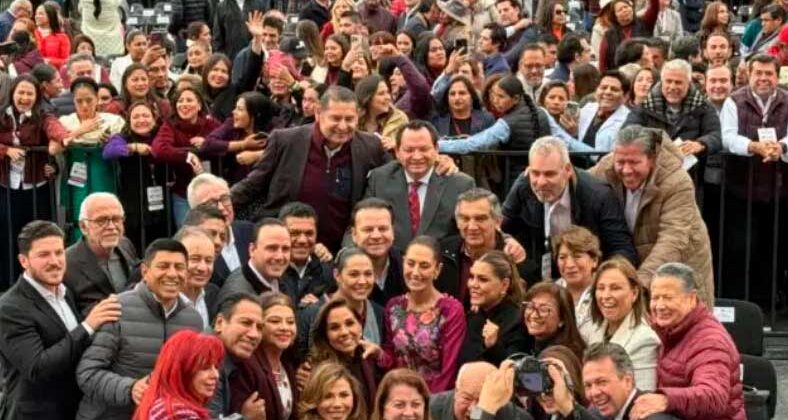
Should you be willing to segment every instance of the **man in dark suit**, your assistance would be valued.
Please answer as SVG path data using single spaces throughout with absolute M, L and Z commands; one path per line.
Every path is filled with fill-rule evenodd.
M 461 193 L 474 187 L 474 180 L 466 174 L 440 175 L 433 172 L 438 155 L 438 133 L 429 121 L 413 120 L 404 126 L 396 137 L 396 153 L 397 161 L 391 162 L 370 172 L 366 196 L 380 198 L 391 203 L 394 216 L 394 246 L 403 251 L 414 237 L 420 235 L 429 235 L 439 240 L 457 232 L 454 214 L 457 198 Z
M 132 271 L 137 265 L 139 261 L 131 241 L 124 237 L 124 209 L 117 197 L 109 193 L 100 192 L 91 194 L 81 203 L 79 223 L 83 238 L 66 250 L 66 269 L 64 283 L 74 295 L 79 313 L 85 315 L 98 302 L 113 294 L 121 293 L 127 288 Z
M 221 288 L 215 304 L 219 306 L 230 296 L 237 293 L 244 293 L 256 296 L 269 291 L 275 291 L 285 293 L 295 302 L 294 291 L 288 287 L 290 283 L 281 280 L 290 263 L 291 241 L 288 229 L 284 223 L 277 219 L 265 218 L 255 225 L 254 235 L 255 240 L 250 246 L 249 259 L 238 269 L 233 272 Z
M 561 414 L 574 413 L 575 420 L 629 420 L 634 401 L 643 393 L 636 387 L 632 361 L 624 348 L 618 344 L 599 342 L 591 345 L 584 354 L 584 363 L 582 375 L 586 397 L 589 402 L 591 409 L 587 409 L 579 405 L 575 406 L 563 380 L 565 376 L 560 374 L 561 380 L 554 385 L 554 398 Z M 648 416 L 642 420 L 676 420 L 674 416 L 664 413 L 656 413 Z
M 503 230 L 513 235 L 523 243 L 527 252 L 527 270 L 525 278 L 529 283 L 556 277 L 557 270 L 553 266 L 550 256 L 550 239 L 572 225 L 583 226 L 599 237 L 604 260 L 618 253 L 637 266 L 638 259 L 631 234 L 625 220 L 624 211 L 609 185 L 601 182 L 585 171 L 575 169 L 570 162 L 567 148 L 563 141 L 554 137 L 543 137 L 534 142 L 530 150 L 528 170 L 519 177 L 508 194 L 503 206 Z
M 316 209 L 319 220 L 331 221 L 318 225 L 318 240 L 334 252 L 339 249 L 354 204 L 363 197 L 368 172 L 390 160 L 379 140 L 374 136 L 356 131 L 358 116 L 356 98 L 352 91 L 344 87 L 332 86 L 324 94 L 317 112 L 315 124 L 275 131 L 269 138 L 265 154 L 245 179 L 234 185 L 231 191 L 232 201 L 237 211 L 253 221 L 263 217 L 276 217 L 280 208 L 288 202 L 299 201 L 309 204 Z
M 403 275 L 403 263 L 401 251 L 393 246 L 394 241 L 393 210 L 390 202 L 377 198 L 367 198 L 357 203 L 353 210 L 350 230 L 353 243 L 364 251 L 371 259 L 373 264 L 375 283 L 372 288 L 370 299 L 384 308 L 390 298 L 406 293 Z
M 241 49 L 249 45 L 251 38 L 246 25 L 247 18 L 253 12 L 257 12 L 262 13 L 270 8 L 270 0 L 245 0 L 242 4 L 242 9 L 237 1 L 224 1 L 218 2 L 214 14 L 214 18 L 212 30 L 214 51 L 221 51 L 232 61 Z
M 64 419 L 75 417 L 81 394 L 76 382 L 75 369 L 94 332 L 105 323 L 119 320 L 121 307 L 116 297 L 112 296 L 96 304 L 82 323 L 73 295 L 62 283 L 66 265 L 63 231 L 52 222 L 34 221 L 24 227 L 18 237 L 19 261 L 25 271 L 15 284 L 0 299 L 0 350 L 5 386 L 5 394 L 0 405 L 0 420 Z
M 227 181 L 210 173 L 203 173 L 193 178 L 187 189 L 187 198 L 191 209 L 203 204 L 209 203 L 215 206 L 221 211 L 228 226 L 224 243 L 220 253 L 215 260 L 213 280 L 220 287 L 229 274 L 240 267 L 242 263 L 248 260 L 249 256 L 248 250 L 253 238 L 253 223 L 243 220 L 236 220 L 234 208 L 230 195 L 230 190 Z

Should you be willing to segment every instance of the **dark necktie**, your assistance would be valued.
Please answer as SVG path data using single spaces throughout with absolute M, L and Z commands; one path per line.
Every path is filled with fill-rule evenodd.
M 420 202 L 418 192 L 421 182 L 415 181 L 410 183 L 409 196 L 408 194 L 409 212 L 411 223 L 411 232 L 414 237 L 418 231 L 420 223 Z

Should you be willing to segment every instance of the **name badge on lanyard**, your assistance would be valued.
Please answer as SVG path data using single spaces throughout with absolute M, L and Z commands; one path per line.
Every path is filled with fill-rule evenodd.
M 88 176 L 87 165 L 83 162 L 74 162 L 71 169 L 68 181 L 68 184 L 80 188 L 84 188 L 86 184 Z
M 758 128 L 758 137 L 759 141 L 764 142 L 776 142 L 778 141 L 776 132 L 775 128 L 771 127 L 765 127 L 761 128 Z
M 548 280 L 552 279 L 552 258 L 549 245 L 549 241 L 545 239 L 545 248 L 546 252 L 542 255 L 541 260 L 541 274 L 543 280 Z
M 17 161 L 11 161 L 10 174 L 10 189 L 18 189 L 21 187 L 24 177 L 24 173 L 25 163 L 24 159 L 21 159 Z

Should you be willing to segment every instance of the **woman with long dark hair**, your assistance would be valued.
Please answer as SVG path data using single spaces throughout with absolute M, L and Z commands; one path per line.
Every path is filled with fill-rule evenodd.
M 384 140 L 384 146 L 393 150 L 393 140 L 400 128 L 409 122 L 407 115 L 393 105 L 391 95 L 385 79 L 379 75 L 375 74 L 366 77 L 358 83 L 355 90 L 359 107 L 359 120 L 358 127 L 362 130 L 372 133 L 378 133 Z
M 34 34 L 38 48 L 44 58 L 49 64 L 58 69 L 64 64 L 70 53 L 71 47 L 71 42 L 69 37 L 61 26 L 61 20 L 58 12 L 58 8 L 53 4 L 46 2 L 37 7 L 35 14 L 35 21 L 37 29 Z
M 206 405 L 215 393 L 219 378 L 219 370 L 224 357 L 224 345 L 215 335 L 202 334 L 189 330 L 183 330 L 175 334 L 166 341 L 160 352 L 154 369 L 151 374 L 149 386 L 135 412 L 133 420 L 206 420 L 211 417 Z
M 439 37 L 430 34 L 420 37 L 413 52 L 414 62 L 416 66 L 426 78 L 429 85 L 431 86 L 444 70 L 447 64 L 447 52 L 445 46 Z
M 159 127 L 158 123 L 160 119 L 155 108 L 143 101 L 131 103 L 125 125 L 121 132 L 110 137 L 103 150 L 103 159 L 117 162 L 117 170 L 115 174 L 119 201 L 123 202 L 126 219 L 126 234 L 138 250 L 142 250 L 154 239 L 167 232 L 166 214 L 164 197 L 165 175 L 165 165 L 155 165 L 151 156 L 151 145 Z
M 165 118 L 169 116 L 171 111 L 171 105 L 166 99 L 158 97 L 150 84 L 147 68 L 143 64 L 137 63 L 133 63 L 127 67 L 123 74 L 121 81 L 121 93 L 119 97 L 111 101 L 105 108 L 105 112 L 116 114 L 124 117 L 128 117 L 127 110 L 132 103 L 139 101 L 148 103 L 156 112 L 160 118 Z
M 8 238 L 16 238 L 24 225 L 33 220 L 52 220 L 54 213 L 52 198 L 53 189 L 50 183 L 55 174 L 54 165 L 50 164 L 51 157 L 47 150 L 62 149 L 62 142 L 70 135 L 55 116 L 42 112 L 41 106 L 43 98 L 40 85 L 36 79 L 27 74 L 18 76 L 12 83 L 9 92 L 10 102 L 0 115 L 0 224 L 7 227 Z M 18 252 L 16 241 L 0 241 L 0 272 L 4 278 L 15 279 L 20 274 L 15 263 Z
M 120 0 L 79 0 L 78 9 L 82 18 L 81 23 L 81 29 L 82 33 L 94 41 L 96 45 L 96 54 L 101 56 L 116 55 L 121 55 L 124 51 L 123 29 L 120 16 L 120 7 L 122 3 Z
M 538 23 L 544 32 L 552 34 L 560 41 L 567 33 L 572 32 L 567 28 L 566 24 L 569 20 L 568 9 L 564 1 L 558 0 L 549 0 L 540 11 L 541 13 L 538 18 Z
M 633 0 L 613 0 L 610 6 L 610 27 L 601 41 L 600 46 L 598 59 L 600 72 L 615 68 L 615 52 L 617 47 L 624 41 L 634 37 L 651 37 L 653 33 L 659 10 L 659 0 L 649 0 L 648 8 L 642 17 L 635 15 Z
M 9 56 L 11 62 L 7 64 L 10 77 L 28 73 L 37 65 L 45 62 L 36 44 L 32 34 L 24 30 L 14 30 L 9 35 L 9 41 L 15 42 L 18 47 L 17 51 L 13 54 Z M 20 20 L 29 20 L 24 18 L 17 20 L 16 24 L 19 24 Z
M 239 95 L 231 117 L 227 118 L 222 125 L 211 132 L 201 148 L 202 152 L 209 156 L 223 157 L 228 155 L 229 159 L 224 159 L 224 173 L 220 175 L 232 184 L 244 178 L 249 171 L 250 165 L 238 165 L 235 156 L 247 152 L 261 155 L 266 143 L 266 137 L 264 133 L 270 130 L 270 123 L 273 113 L 272 105 L 269 99 L 259 92 L 247 92 Z
M 152 153 L 155 159 L 168 164 L 175 178 L 172 188 L 172 213 L 177 226 L 180 227 L 189 208 L 186 198 L 186 188 L 191 179 L 205 170 L 201 159 L 203 155 L 200 151 L 207 136 L 219 126 L 218 122 L 208 114 L 201 91 L 191 87 L 184 87 L 172 97 L 172 107 L 175 111 L 171 117 L 165 120 L 153 141 L 152 148 Z
M 530 287 L 524 298 L 523 318 L 528 334 L 535 338 L 535 351 L 539 352 L 550 346 L 561 345 L 570 348 L 577 358 L 581 359 L 586 346 L 578 329 L 575 317 L 572 297 L 566 289 L 550 281 L 543 281 Z
M 351 49 L 350 43 L 346 35 L 340 34 L 333 34 L 326 39 L 324 43 L 324 59 L 327 72 L 325 80 L 325 84 L 329 85 L 333 85 L 338 83 L 343 62 Z
M 581 406 L 585 406 L 586 404 L 582 374 L 582 357 L 577 356 L 570 348 L 562 345 L 554 345 L 543 349 L 538 356 L 541 361 L 558 370 L 566 382 L 566 386 L 571 393 L 574 401 Z M 558 408 L 552 395 L 550 394 L 544 394 L 539 396 L 533 401 L 530 402 L 529 412 L 535 420 L 570 420 L 576 418 L 572 415 L 565 417 L 558 412 Z

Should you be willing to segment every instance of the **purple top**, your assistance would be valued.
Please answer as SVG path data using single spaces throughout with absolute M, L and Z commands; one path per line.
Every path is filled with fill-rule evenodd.
M 407 86 L 407 90 L 395 104 L 396 107 L 406 113 L 409 119 L 424 119 L 429 120 L 433 105 L 433 100 L 431 94 L 431 85 L 410 59 L 403 55 L 393 56 L 392 60 L 402 74 Z
M 232 115 L 225 120 L 223 124 L 212 131 L 207 137 L 201 148 L 201 152 L 208 156 L 224 156 L 228 151 L 229 143 L 232 141 L 241 140 L 246 137 L 246 135 L 243 130 L 234 128 L 234 121 Z
M 421 312 L 407 311 L 407 295 L 401 295 L 390 299 L 385 309 L 384 318 L 387 339 L 383 346 L 384 354 L 379 363 L 385 368 L 394 368 L 405 367 L 417 371 L 425 380 L 432 394 L 454 388 L 458 359 L 467 328 L 462 304 L 452 296 L 442 294 L 432 309 Z

